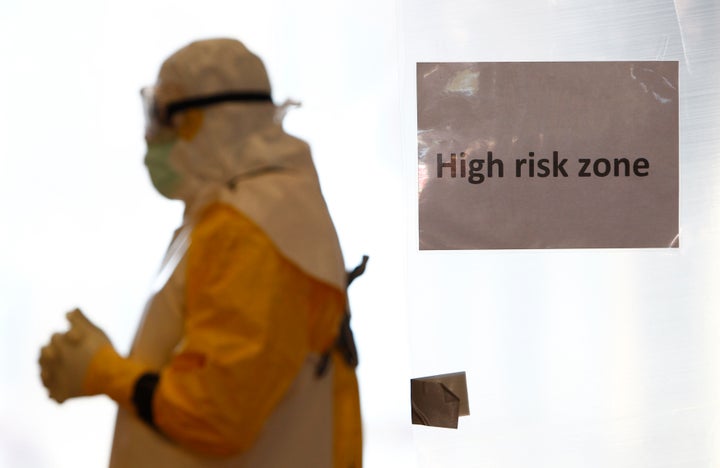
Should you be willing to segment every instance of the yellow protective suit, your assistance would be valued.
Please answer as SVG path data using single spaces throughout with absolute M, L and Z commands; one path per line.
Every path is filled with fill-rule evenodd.
M 185 190 L 186 216 L 168 251 L 160 286 L 149 302 L 129 357 L 121 359 L 109 345 L 94 356 L 84 382 L 85 394 L 105 393 L 120 404 L 111 459 L 111 467 L 332 467 L 362 467 L 359 401 L 354 370 L 333 351 L 328 371 L 322 376 L 315 375 L 320 356 L 333 348 L 346 307 L 346 276 L 337 238 L 323 198 L 307 144 L 286 134 L 278 124 L 261 117 L 268 113 L 257 105 L 217 104 L 192 115 L 170 157 L 194 190 Z M 133 396 L 138 379 L 149 372 L 160 374 L 150 404 L 155 429 L 138 418 Z M 163 67 L 168 70 L 177 68 L 172 56 Z M 186 62 L 187 49 L 176 55 Z M 173 74 L 165 73 L 164 85 Z

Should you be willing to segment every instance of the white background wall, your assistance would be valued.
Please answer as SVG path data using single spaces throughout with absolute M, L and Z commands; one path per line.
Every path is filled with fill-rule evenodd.
M 360 376 L 368 467 L 708 467 L 720 465 L 720 336 L 719 293 L 720 183 L 719 5 L 714 0 L 596 1 L 336 1 L 327 0 L 242 2 L 136 1 L 3 1 L 0 10 L 0 360 L 0 467 L 97 467 L 107 462 L 115 406 L 104 397 L 72 401 L 60 406 L 48 400 L 38 378 L 37 354 L 52 332 L 64 329 L 64 312 L 78 305 L 104 327 L 120 350 L 127 351 L 152 280 L 171 233 L 180 220 L 181 206 L 156 195 L 143 168 L 143 123 L 138 88 L 151 83 L 163 58 L 195 38 L 237 36 L 266 60 L 276 101 L 297 97 L 305 104 L 286 119 L 287 130 L 310 141 L 349 267 L 366 252 L 372 257 L 367 274 L 352 286 L 353 322 L 361 353 Z M 680 250 L 612 251 L 417 252 L 417 236 L 414 74 L 416 61 L 617 60 L 680 60 L 681 76 L 681 244 Z M 410 426 L 409 377 L 467 370 L 471 410 L 457 431 Z

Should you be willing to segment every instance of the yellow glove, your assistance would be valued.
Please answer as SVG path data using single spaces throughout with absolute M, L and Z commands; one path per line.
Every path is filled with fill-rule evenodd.
M 50 397 L 60 403 L 70 398 L 95 394 L 87 392 L 83 385 L 90 363 L 99 350 L 107 345 L 113 346 L 105 333 L 86 318 L 78 308 L 66 314 L 71 326 L 66 333 L 55 333 L 52 337 L 49 344 L 42 348 L 39 360 L 42 380 L 49 393 Z

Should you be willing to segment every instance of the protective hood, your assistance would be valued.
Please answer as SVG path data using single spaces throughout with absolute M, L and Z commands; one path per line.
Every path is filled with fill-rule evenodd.
M 173 146 L 169 156 L 171 163 L 182 176 L 183 182 L 177 196 L 186 203 L 185 225 L 191 226 L 206 207 L 215 202 L 222 202 L 232 206 L 258 224 L 273 241 L 282 253 L 306 272 L 341 289 L 345 288 L 345 271 L 339 243 L 323 197 L 308 145 L 304 142 L 287 134 L 275 119 L 278 109 L 270 102 L 225 102 L 185 112 L 193 122 L 190 134 L 182 135 Z M 170 57 L 161 68 L 156 91 L 159 106 L 185 99 L 230 92 L 269 91 L 269 85 L 262 62 L 237 41 L 222 39 L 194 43 Z M 249 67 L 249 76 L 241 76 L 243 67 Z

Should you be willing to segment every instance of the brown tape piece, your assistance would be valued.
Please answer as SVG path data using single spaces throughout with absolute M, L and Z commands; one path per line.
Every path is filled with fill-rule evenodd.
M 454 373 L 411 379 L 411 392 L 412 424 L 457 429 L 459 416 L 469 416 L 469 402 L 465 372 Z

